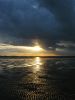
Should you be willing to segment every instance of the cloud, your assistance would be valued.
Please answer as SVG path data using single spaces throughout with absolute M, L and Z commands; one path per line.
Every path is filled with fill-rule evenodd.
M 48 50 L 52 50 L 54 52 L 58 55 L 67 56 L 75 56 L 75 42 L 69 41 L 58 41 L 60 42 L 56 42 L 54 46 L 53 45 L 49 47 L 48 46 Z
M 75 49 L 74 44 L 75 46 L 75 27 L 74 29 L 75 23 L 75 1 L 73 0 L 0 0 L 0 43 L 7 44 L 9 44 L 13 46 L 32 46 L 33 44 L 33 40 L 36 39 L 41 40 L 40 45 L 42 44 L 45 49 L 48 50 L 55 52 L 59 50 L 60 51 L 62 50 L 60 49 L 66 50 L 67 53 L 74 51 Z M 14 47 L 14 49 L 10 50 L 10 47 L 9 50 L 5 50 L 5 51 L 9 51 L 18 52 L 17 50 L 21 51 L 18 47 L 18 49 Z M 61 53 L 62 55 L 64 51 L 62 51 Z M 9 47 L 4 46 L 7 48 Z M 68 49 L 70 51 L 68 52 Z M 48 48 L 49 47 L 51 48 Z
M 38 0 L 0 0 L 0 35 L 4 35 L 5 36 L 6 34 L 12 37 L 25 38 L 33 38 L 37 37 L 47 39 L 54 41 L 55 40 L 75 40 L 74 37 L 74 33 L 75 31 L 74 26 L 75 23 L 74 18 L 74 11 L 72 5 L 72 1 L 75 2 L 72 0 L 56 0 L 58 1 L 52 0 L 41 0 L 39 1 L 43 1 L 42 3 L 38 2 Z M 72 35 L 72 36 L 69 35 L 73 34 Z
M 75 48 L 73 49 L 61 48 L 60 49 L 59 47 L 55 49 L 55 51 L 57 55 L 66 56 L 75 56 Z
M 46 8 L 55 15 L 55 16 L 61 24 L 62 28 L 61 26 L 61 30 L 59 26 L 58 29 L 59 31 L 60 29 L 60 36 L 57 32 L 56 34 L 59 36 L 57 36 L 59 41 L 60 40 L 62 39 L 63 40 L 68 40 L 75 41 L 75 33 L 74 35 L 75 31 L 75 27 L 74 29 L 75 23 L 75 13 L 73 8 L 75 5 L 75 1 L 73 0 L 37 0 L 40 2 L 41 6 L 45 7 Z
M 70 47 L 75 47 L 75 43 L 70 41 L 61 41 L 58 43 L 55 44 L 59 46 Z
M 44 48 L 40 50 L 43 50 L 38 52 L 34 50 L 37 50 L 33 47 L 35 46 L 28 46 L 16 45 L 6 44 L 4 43 L 0 43 L 0 56 L 54 56 L 58 55 L 65 56 L 74 56 L 75 54 L 75 45 L 73 45 L 70 47 L 71 43 L 69 41 L 69 44 L 66 44 L 64 41 L 63 43 L 59 42 L 61 43 L 56 43 L 56 47 L 50 47 L 47 49 L 48 48 L 44 49 Z M 67 46 L 62 47 L 62 44 L 67 45 Z M 73 48 L 71 47 L 73 46 Z
M 1 56 L 6 55 L 8 56 L 11 55 L 17 56 L 15 55 L 19 56 L 22 55 L 20 56 L 24 55 L 22 56 L 26 55 L 25 56 L 27 55 L 28 57 L 29 54 L 33 56 L 34 54 L 36 57 L 37 54 L 41 55 L 39 54 L 44 53 L 44 51 L 41 47 L 29 46 L 23 46 L 19 45 L 18 47 L 18 45 L 14 45 L 8 44 L 0 43 L 0 55 L 3 55 Z
M 39 2 L 38 4 L 37 0 L 0 0 L 0 35 L 5 34 L 3 35 L 8 34 L 10 36 L 12 36 L 22 38 L 33 38 L 39 36 L 37 37 L 43 38 L 48 37 L 48 35 L 52 36 L 53 35 L 48 33 L 50 32 L 53 32 L 55 35 L 55 31 L 57 31 L 57 27 L 61 26 L 60 25 L 60 23 L 58 23 L 54 15 L 45 8 L 41 7 L 39 7 Z

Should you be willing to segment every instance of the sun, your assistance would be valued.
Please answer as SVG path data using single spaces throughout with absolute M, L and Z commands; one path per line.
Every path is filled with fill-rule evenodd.
M 42 51 L 42 48 L 39 46 L 34 46 L 33 49 L 34 51 L 38 52 Z

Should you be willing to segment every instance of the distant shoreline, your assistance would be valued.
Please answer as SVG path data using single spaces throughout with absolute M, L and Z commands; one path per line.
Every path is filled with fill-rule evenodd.
M 75 56 L 0 56 L 0 58 L 33 58 L 37 57 L 44 58 L 75 58 Z

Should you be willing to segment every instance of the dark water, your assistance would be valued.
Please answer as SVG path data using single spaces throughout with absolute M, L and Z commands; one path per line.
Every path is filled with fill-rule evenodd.
M 3 59 L 5 58 L 0 58 L 0 100 L 75 100 L 75 59 L 69 58 L 63 58 L 59 59 L 59 58 L 54 59 L 50 58 L 41 58 L 37 57 L 35 58 L 11 58 Z

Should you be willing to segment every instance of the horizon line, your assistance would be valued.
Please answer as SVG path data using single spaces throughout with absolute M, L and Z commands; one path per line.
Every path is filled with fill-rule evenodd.
M 1 57 L 20 57 L 24 58 L 25 57 L 30 58 L 28 57 L 32 58 L 36 57 L 47 58 L 75 58 L 75 56 L 0 56 Z

